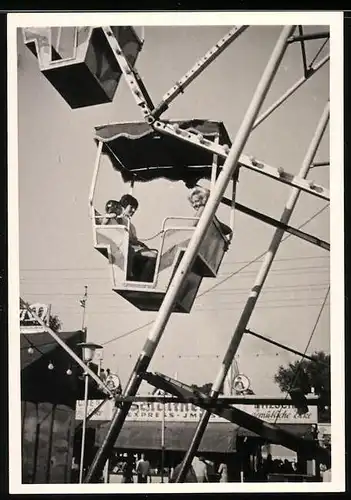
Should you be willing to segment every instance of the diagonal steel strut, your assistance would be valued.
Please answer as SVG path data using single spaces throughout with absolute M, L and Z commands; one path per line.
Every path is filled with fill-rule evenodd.
M 251 156 L 241 154 L 239 159 L 240 167 L 245 167 L 251 170 L 255 171 L 280 182 L 300 189 L 319 198 L 329 201 L 330 197 L 329 190 L 311 180 L 310 182 L 298 175 L 294 175 L 286 171 L 282 168 L 275 168 Z M 185 130 L 166 122 L 156 121 L 152 126 L 157 131 L 164 134 L 169 135 L 219 156 L 223 158 L 228 158 L 229 145 L 222 145 L 204 138 L 199 134 Z
M 240 26 L 236 26 L 233 28 L 212 47 L 188 72 L 163 96 L 162 100 L 151 113 L 153 118 L 154 119 L 158 118 L 168 107 L 170 103 L 181 93 L 183 93 L 185 88 L 213 62 L 234 40 L 249 27 L 245 25 Z
M 110 26 L 102 27 L 102 30 L 118 64 L 130 89 L 136 103 L 139 107 L 145 118 L 149 115 L 153 107 L 152 101 L 140 76 L 135 68 L 130 65 L 123 51 Z
M 274 234 L 273 238 L 245 305 L 243 311 L 224 357 L 222 364 L 212 387 L 210 395 L 215 402 L 218 398 L 219 392 L 224 382 L 254 309 L 259 296 L 274 260 L 274 258 L 284 235 L 284 229 L 277 229 Z M 305 178 L 308 173 L 321 141 L 329 120 L 329 101 L 324 109 L 314 135 L 307 151 L 299 173 L 300 177 Z M 204 411 L 199 422 L 189 449 L 186 454 L 180 470 L 177 482 L 183 482 L 187 472 L 198 448 L 210 417 L 210 411 Z M 300 190 L 293 188 L 290 196 L 283 211 L 280 221 L 284 224 L 288 223 L 292 215 L 300 194 Z
M 290 402 L 293 404 L 291 398 L 283 397 L 258 396 L 254 395 L 234 396 L 221 396 L 217 399 L 219 403 L 238 404 L 243 405 L 247 404 L 264 405 L 280 405 L 283 400 L 285 405 Z M 115 399 L 116 404 L 125 401 L 155 403 L 184 403 L 197 401 L 193 396 L 189 397 L 149 395 L 150 396 L 116 396 Z M 317 406 L 319 403 L 319 397 L 306 395 L 306 399 L 311 406 Z M 207 404 L 211 404 L 211 399 L 207 396 L 203 399 Z M 96 413 L 95 409 L 87 416 L 90 418 Z M 95 408 L 101 408 L 102 402 Z M 143 378 L 147 377 L 149 372 L 147 372 L 143 377 Z M 214 407 L 218 406 L 216 401 L 216 403 Z
M 172 312 L 179 292 L 193 264 L 200 246 L 207 230 L 214 217 L 226 188 L 238 169 L 238 161 L 243 148 L 250 134 L 252 127 L 270 87 L 285 52 L 288 38 L 294 30 L 294 26 L 285 26 L 282 31 L 257 87 L 234 141 L 232 147 L 221 171 L 187 248 L 173 277 L 141 353 L 140 354 L 122 396 L 135 396 L 142 382 L 142 377 L 148 367 Z M 111 452 L 131 406 L 132 402 L 125 402 L 116 410 L 103 442 L 96 454 L 84 481 L 88 483 L 97 480 Z
M 323 463 L 330 463 L 330 452 L 314 441 L 305 439 L 298 437 L 294 434 L 283 429 L 277 425 L 268 423 L 238 408 L 232 406 L 226 401 L 211 402 L 205 394 L 193 389 L 188 385 L 159 373 L 153 373 L 147 372 L 144 377 L 147 382 L 177 397 L 189 400 L 194 404 L 208 411 L 255 433 L 273 443 L 282 445 L 287 448 L 302 454 L 307 458 L 317 458 Z
M 289 225 L 283 223 L 267 215 L 250 208 L 242 204 L 236 203 L 235 209 L 247 215 L 248 215 L 268 224 L 281 229 L 308 242 L 320 247 L 326 250 L 330 251 L 330 243 L 327 242 L 315 236 L 309 234 Z M 222 203 L 228 206 L 231 206 L 231 199 L 223 197 L 222 199 Z
M 53 331 L 30 307 L 23 299 L 20 299 L 22 307 L 29 311 L 33 318 L 44 328 L 46 332 L 50 334 L 54 339 L 71 357 L 97 384 L 100 388 L 112 398 L 113 394 L 104 383 L 87 364 L 83 362 L 81 358 L 65 343 L 58 334 Z
M 259 116 L 254 125 L 253 130 L 261 123 L 276 109 L 288 99 L 292 95 L 308 80 L 320 69 L 329 61 L 330 57 L 331 56 L 327 55 L 313 66 L 312 62 L 307 69 L 306 74 L 301 78 L 291 87 L 274 103 L 266 110 Z
M 319 363 L 319 361 L 312 357 L 308 355 L 290 347 L 281 343 L 275 341 L 265 336 L 259 334 L 249 329 L 246 329 L 245 332 L 268 343 L 269 343 L 287 351 L 297 355 L 301 357 L 302 358 L 307 359 L 317 364 Z

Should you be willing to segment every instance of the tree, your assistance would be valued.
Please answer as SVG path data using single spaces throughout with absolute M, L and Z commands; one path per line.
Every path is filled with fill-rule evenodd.
M 55 332 L 56 332 L 60 331 L 62 327 L 62 323 L 61 321 L 57 315 L 51 315 L 49 319 L 49 327 Z
M 305 395 L 309 394 L 314 388 L 314 393 L 320 398 L 318 408 L 320 415 L 320 422 L 323 418 L 323 421 L 330 419 L 330 392 L 331 388 L 330 373 L 330 355 L 322 351 L 314 352 L 311 357 L 313 361 L 309 359 L 298 360 L 293 363 L 289 363 L 287 367 L 280 366 L 274 378 L 274 380 L 283 392 L 288 392 L 294 389 L 299 389 Z

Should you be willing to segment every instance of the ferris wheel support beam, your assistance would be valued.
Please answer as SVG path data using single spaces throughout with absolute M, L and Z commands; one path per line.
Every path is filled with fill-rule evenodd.
M 288 41 L 289 45 L 291 43 L 303 41 L 308 40 L 313 40 L 325 38 L 329 38 L 331 34 L 327 31 L 322 31 L 324 32 L 319 32 L 307 34 L 303 34 L 292 36 Z
M 303 67 L 304 72 L 304 76 L 306 76 L 308 72 L 307 59 L 306 52 L 305 41 L 301 39 L 300 44 L 301 52 Z M 298 26 L 299 34 L 301 36 L 303 36 L 303 29 L 301 25 Z
M 316 359 L 306 354 L 292 348 L 281 343 L 275 341 L 269 338 L 259 334 L 249 329 L 246 329 L 245 332 L 253 336 L 273 345 L 287 351 L 291 353 L 313 362 L 317 364 L 320 363 Z
M 324 249 L 330 251 L 330 243 L 323 240 L 315 236 L 283 223 L 265 214 L 261 213 L 242 204 L 236 203 L 236 210 L 248 215 L 268 224 L 281 229 L 295 236 Z M 222 203 L 228 206 L 231 206 L 231 200 L 227 198 L 222 198 Z
M 297 176 L 285 171 L 282 167 L 276 168 L 271 166 L 253 157 L 242 154 L 239 159 L 240 166 L 245 167 L 279 181 L 302 190 L 308 193 L 328 201 L 330 200 L 329 190 L 311 180 L 307 180 L 297 175 Z M 223 158 L 227 158 L 229 149 L 229 145 L 221 145 L 209 140 L 205 139 L 198 134 L 180 129 L 179 127 L 160 121 L 156 121 L 152 126 L 157 131 L 171 136 L 179 138 L 184 141 L 211 152 Z
M 290 432 L 284 430 L 278 425 L 269 423 L 241 409 L 231 406 L 230 400 L 235 401 L 235 398 L 229 398 L 219 401 L 211 406 L 211 402 L 207 396 L 199 391 L 195 391 L 188 385 L 159 373 L 147 373 L 145 378 L 148 382 L 156 387 L 162 388 L 169 393 L 179 396 L 184 399 L 190 399 L 197 406 L 239 426 L 254 432 L 268 441 L 276 444 L 280 444 L 287 448 L 302 454 L 307 458 L 315 458 L 326 464 L 330 464 L 330 452 L 326 449 L 320 446 L 318 442 L 301 438 Z M 248 399 L 251 404 L 271 404 L 266 402 L 255 403 L 260 400 L 255 397 L 243 396 L 243 399 Z M 291 399 L 280 400 L 277 404 L 293 404 Z M 310 406 L 312 398 L 306 398 Z
M 214 217 L 223 195 L 238 168 L 239 157 L 249 137 L 254 122 L 271 85 L 287 47 L 287 40 L 294 30 L 296 26 L 284 26 L 256 89 L 223 167 L 193 234 L 170 284 L 142 351 L 139 356 L 122 396 L 132 396 L 136 395 L 156 349 L 173 310 L 180 289 L 188 275 L 207 230 Z M 132 403 L 128 401 L 115 411 L 111 423 L 104 440 L 96 454 L 84 481 L 88 483 L 97 480 L 110 454 L 122 428 Z
M 291 397 L 287 398 L 270 397 L 251 395 L 246 395 L 242 396 L 221 396 L 218 400 L 219 404 L 240 404 L 244 405 L 249 404 L 266 404 L 275 405 L 292 403 Z M 188 402 L 196 404 L 197 400 L 196 393 L 190 397 L 174 396 L 157 396 L 153 395 L 145 396 L 133 396 L 129 397 L 117 396 L 115 398 L 115 402 L 118 403 L 126 401 L 138 402 L 163 403 L 184 403 Z M 309 405 L 314 406 L 319 405 L 319 400 L 318 396 L 312 396 L 305 395 Z M 211 404 L 211 399 L 207 396 L 202 399 L 206 404 Z M 146 373 L 144 379 L 151 383 L 148 379 L 150 372 Z M 90 419 L 93 415 L 93 411 L 88 416 Z M 214 407 L 214 408 L 218 407 L 217 402 Z M 307 360 L 309 358 L 305 356 Z M 101 408 L 99 405 L 97 408 Z
M 298 80 L 279 98 L 265 111 L 259 116 L 254 125 L 253 128 L 254 129 L 259 125 L 267 118 L 282 104 L 292 95 L 307 81 L 320 69 L 329 61 L 331 55 L 327 55 L 314 65 L 310 65 L 305 71 L 305 75 Z
M 215 403 L 218 399 L 219 393 L 235 356 L 252 314 L 271 267 L 280 244 L 284 235 L 284 229 L 277 229 L 274 234 L 273 238 L 264 259 L 248 298 L 220 367 L 219 371 L 211 389 L 210 396 Z M 324 109 L 313 137 L 307 151 L 300 170 L 299 176 L 305 179 L 312 164 L 328 123 L 329 119 L 329 101 Z M 177 481 L 181 483 L 184 479 L 204 434 L 211 414 L 210 410 L 205 410 L 202 414 L 198 425 L 189 448 L 184 458 Z M 289 198 L 284 208 L 280 221 L 287 225 L 292 215 L 300 194 L 300 190 L 293 188 Z
M 86 421 L 91 420 L 94 415 L 98 413 L 99 410 L 104 406 L 106 402 L 110 400 L 110 399 L 111 398 L 107 397 L 101 401 L 86 417 Z M 77 432 L 83 425 L 83 420 L 75 426 L 75 432 Z
M 102 27 L 103 32 L 110 47 L 130 89 L 138 107 L 141 109 L 145 119 L 149 116 L 154 107 L 150 97 L 142 80 L 135 68 L 132 67 L 125 56 L 121 46 L 115 36 L 110 26 L 106 27 Z
M 185 88 L 210 65 L 223 51 L 250 26 L 245 25 L 240 26 L 236 26 L 223 37 L 200 59 L 196 63 L 163 97 L 161 102 L 154 109 L 151 114 L 154 119 L 158 118 L 169 106 L 169 105 L 179 94 L 184 92 Z
M 328 161 L 323 161 L 321 162 L 314 162 L 311 168 L 323 167 L 330 166 L 330 162 Z
M 84 363 L 80 357 L 62 340 L 60 336 L 56 333 L 37 315 L 33 309 L 30 309 L 29 305 L 22 299 L 20 299 L 22 307 L 30 312 L 31 316 L 44 328 L 46 332 L 50 334 L 54 339 L 68 354 L 87 374 L 91 376 L 91 377 L 97 384 L 101 388 L 104 393 L 109 395 L 112 399 L 114 396 L 112 392 L 86 363 Z

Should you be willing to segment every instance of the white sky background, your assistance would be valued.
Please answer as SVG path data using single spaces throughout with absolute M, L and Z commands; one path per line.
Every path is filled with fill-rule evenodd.
M 116 122 L 143 120 L 125 81 L 120 82 L 113 103 L 73 111 L 39 71 L 37 60 L 25 46 L 19 32 L 18 40 L 19 218 L 20 272 L 20 294 L 26 301 L 52 303 L 52 312 L 62 318 L 64 331 L 81 328 L 82 312 L 79 301 L 88 285 L 87 317 L 88 339 L 105 345 L 104 366 L 117 373 L 125 384 L 147 335 L 148 327 L 118 340 L 113 339 L 152 320 L 157 314 L 141 312 L 112 291 L 107 260 L 93 247 L 88 208 L 88 197 L 96 151 L 93 136 L 95 126 Z M 217 280 L 204 278 L 200 293 L 218 283 L 213 290 L 197 299 L 190 315 L 172 315 L 150 368 L 173 376 L 176 371 L 181 381 L 200 384 L 213 381 L 260 265 L 256 263 L 219 285 L 221 280 L 266 250 L 275 229 L 237 212 L 235 234 L 230 250 L 225 256 Z M 304 352 L 329 284 L 329 252 L 291 236 L 281 246 L 249 325 L 251 329 Z M 164 118 L 205 118 L 222 121 L 233 140 L 258 82 L 281 30 L 280 26 L 252 26 L 242 35 L 172 103 Z M 252 133 L 243 152 L 295 174 L 298 172 L 329 95 L 329 64 L 327 64 Z M 135 64 L 156 104 L 166 91 L 220 38 L 229 31 L 230 26 L 201 26 L 156 27 L 146 26 L 145 44 Z M 159 232 L 163 216 L 192 215 L 184 184 L 161 181 L 136 186 L 135 193 L 140 203 L 134 222 L 141 239 Z M 296 360 L 295 356 L 250 336 L 245 336 L 238 350 L 239 370 L 249 376 L 255 394 L 280 394 L 272 379 L 279 365 Z M 256 173 L 241 169 L 237 201 L 279 219 L 291 188 Z M 270 92 L 262 108 L 263 111 L 303 75 L 300 45 L 296 43 L 289 47 Z M 324 206 L 327 202 L 302 193 L 290 223 L 297 228 Z M 328 300 L 308 350 L 309 355 L 316 350 L 330 351 L 330 321 Z M 100 193 L 102 202 L 111 197 L 117 199 L 129 188 L 111 168 Z M 302 229 L 329 242 L 329 208 Z M 310 178 L 329 188 L 329 167 L 311 170 Z M 329 161 L 329 127 L 316 157 L 317 161 Z M 306 43 L 307 59 L 311 60 L 323 41 L 317 40 Z M 229 211 L 221 207 L 220 218 L 229 221 Z M 319 31 L 325 27 L 309 26 L 305 32 Z M 318 57 L 324 57 L 329 45 Z

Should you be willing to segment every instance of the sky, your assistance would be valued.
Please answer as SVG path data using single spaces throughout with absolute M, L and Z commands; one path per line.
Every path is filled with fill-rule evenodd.
M 103 365 L 119 375 L 124 385 L 146 340 L 150 325 L 138 329 L 154 320 L 157 313 L 140 311 L 113 292 L 107 260 L 93 247 L 88 198 L 95 158 L 94 127 L 116 122 L 139 121 L 143 119 L 125 82 L 121 80 L 112 103 L 73 110 L 39 71 L 37 60 L 24 44 L 20 31 L 18 37 L 18 140 L 19 194 L 19 260 L 21 297 L 30 302 L 50 303 L 63 324 L 63 330 L 72 331 L 81 328 L 83 310 L 78 303 L 87 285 L 86 322 L 89 340 L 103 345 Z M 214 380 L 255 278 L 274 232 L 274 228 L 238 212 L 235 217 L 235 236 L 216 279 L 204 279 L 190 315 L 172 314 L 149 369 L 177 377 L 183 382 L 200 384 Z M 328 299 L 315 327 L 330 281 L 329 252 L 295 237 L 289 236 L 281 245 L 249 324 L 249 329 L 308 354 L 321 350 L 330 352 L 330 315 Z M 281 30 L 281 26 L 252 26 L 224 51 L 172 104 L 162 117 L 176 119 L 206 118 L 223 122 L 233 140 Z M 298 172 L 329 96 L 329 67 L 328 63 L 251 134 L 243 152 L 294 174 Z M 145 43 L 137 61 L 136 66 L 154 102 L 159 102 L 167 90 L 232 27 L 230 26 L 145 26 Z M 191 216 L 192 210 L 187 200 L 187 190 L 184 184 L 161 180 L 135 186 L 134 193 L 140 203 L 134 221 L 140 238 L 147 238 L 159 231 L 164 216 Z M 240 372 L 248 376 L 257 395 L 279 395 L 280 391 L 273 379 L 278 367 L 296 360 L 296 356 L 246 334 L 241 343 L 236 357 Z M 278 219 L 290 194 L 289 186 L 241 168 L 236 201 Z M 263 105 L 263 111 L 302 76 L 301 46 L 296 43 L 289 46 L 270 91 Z M 296 228 L 305 223 L 328 204 L 324 201 L 302 192 L 290 223 Z M 105 200 L 111 197 L 117 199 L 129 188 L 105 161 L 106 170 L 97 194 L 101 210 Z M 328 207 L 303 227 L 304 231 L 330 242 L 329 211 Z M 312 169 L 309 178 L 329 189 L 329 167 Z M 316 156 L 316 161 L 329 161 L 329 126 Z M 306 43 L 307 59 L 310 62 L 324 41 L 317 40 Z M 229 211 L 222 206 L 217 213 L 224 222 L 229 221 Z M 323 31 L 322 26 L 306 26 L 305 32 Z M 328 53 L 328 43 L 318 56 L 318 60 Z

